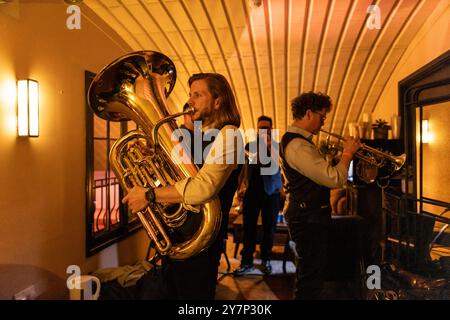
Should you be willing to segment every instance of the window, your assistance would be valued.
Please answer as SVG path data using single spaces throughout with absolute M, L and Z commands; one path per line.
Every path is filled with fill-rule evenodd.
M 430 272 L 439 268 L 445 268 L 445 262 L 449 257 L 450 248 L 448 244 L 450 217 L 450 198 L 447 185 L 450 178 L 447 161 L 449 152 L 448 141 L 450 137 L 447 120 L 450 114 L 450 50 L 418 70 L 399 83 L 400 111 L 404 126 L 403 135 L 408 156 L 404 174 L 403 191 L 390 215 L 394 216 L 395 220 L 391 219 L 391 226 L 399 236 L 400 240 L 396 246 L 396 259 L 415 269 Z M 404 246 L 404 240 L 415 246 Z M 435 269 L 430 268 L 431 260 Z
M 136 129 L 135 123 L 131 121 L 125 122 L 113 122 L 102 119 L 94 114 L 86 101 L 86 215 L 86 254 L 89 256 L 114 243 L 138 229 L 141 225 L 136 217 L 127 211 L 127 207 L 121 204 L 121 200 L 123 196 L 118 179 L 110 168 L 109 163 L 109 152 L 113 143 L 124 134 L 130 130 Z M 87 97 L 88 87 L 96 74 L 86 71 L 85 74 L 85 97 Z

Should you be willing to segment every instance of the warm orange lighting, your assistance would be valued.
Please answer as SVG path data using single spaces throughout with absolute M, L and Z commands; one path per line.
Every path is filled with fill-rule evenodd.
M 26 79 L 28 80 L 18 80 L 17 85 L 17 102 L 18 132 L 18 136 L 28 136 L 35 137 L 39 136 L 39 91 L 38 82 L 34 80 Z
M 16 80 L 13 77 L 3 73 L 3 77 L 4 78 L 0 77 L 0 117 L 1 121 L 0 126 L 0 132 L 6 134 L 11 137 L 17 135 L 17 112 L 16 108 L 17 86 Z

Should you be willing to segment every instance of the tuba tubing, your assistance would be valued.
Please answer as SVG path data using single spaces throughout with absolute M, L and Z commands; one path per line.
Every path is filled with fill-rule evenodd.
M 167 186 L 181 180 L 195 176 L 199 169 L 194 163 L 184 163 L 181 158 L 171 152 L 178 142 L 172 141 L 173 132 L 178 128 L 173 119 L 187 113 L 192 110 L 170 115 L 168 111 L 167 99 L 175 84 L 176 78 L 176 70 L 172 61 L 162 53 L 151 51 L 138 51 L 120 57 L 102 69 L 95 77 L 88 90 L 88 104 L 97 116 L 110 121 L 125 121 L 132 120 L 139 126 L 140 130 L 131 131 L 116 141 L 111 148 L 109 158 L 111 166 L 123 190 L 127 192 L 135 186 L 152 187 Z M 196 255 L 210 246 L 217 236 L 221 221 L 220 200 L 216 197 L 209 202 L 200 206 L 198 214 L 190 211 L 182 204 L 173 204 L 153 203 L 137 215 L 151 241 L 155 243 L 155 247 L 158 255 L 168 255 L 171 259 L 183 260 Z M 129 142 L 135 139 L 146 139 L 147 147 L 144 153 L 129 147 Z M 187 224 L 197 219 L 201 220 L 194 223 L 194 228 L 182 228 Z M 185 234 L 185 229 L 195 230 Z

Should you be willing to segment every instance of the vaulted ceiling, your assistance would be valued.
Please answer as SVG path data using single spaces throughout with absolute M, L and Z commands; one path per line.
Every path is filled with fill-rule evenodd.
M 102 19 L 134 50 L 153 50 L 162 52 L 173 60 L 177 68 L 178 80 L 169 100 L 174 112 L 180 110 L 188 96 L 187 80 L 190 74 L 201 72 L 218 72 L 226 76 L 235 92 L 243 120 L 243 130 L 254 127 L 258 116 L 264 114 L 272 117 L 277 128 L 283 132 L 292 120 L 289 105 L 290 101 L 301 92 L 313 90 L 328 93 L 331 97 L 335 106 L 325 122 L 325 129 L 342 134 L 349 123 L 361 121 L 364 113 L 372 113 L 392 72 L 414 37 L 441 0 L 261 0 L 145 0 L 84 0 L 85 4 Z M 376 28 L 376 12 L 380 13 L 380 28 Z

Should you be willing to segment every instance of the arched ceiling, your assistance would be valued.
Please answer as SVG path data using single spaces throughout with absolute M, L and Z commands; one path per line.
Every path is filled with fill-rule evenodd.
M 289 108 L 290 100 L 302 92 L 311 90 L 325 92 L 331 96 L 334 106 L 325 123 L 325 129 L 342 134 L 349 123 L 361 121 L 364 113 L 372 113 L 389 78 L 406 49 L 425 21 L 437 7 L 439 0 L 262 0 L 261 6 L 251 5 L 248 0 L 84 0 L 85 4 L 102 19 L 134 50 L 155 50 L 164 53 L 173 60 L 177 68 L 178 80 L 170 99 L 171 107 L 176 111 L 181 109 L 188 96 L 187 80 L 190 74 L 201 72 L 218 72 L 226 76 L 235 92 L 243 120 L 242 125 L 244 130 L 255 126 L 257 117 L 262 114 L 272 117 L 281 134 L 292 120 Z M 381 29 L 369 28 L 367 24 L 375 21 L 368 11 L 370 5 L 378 6 L 381 18 Z M 394 114 L 397 107 L 392 105 Z

